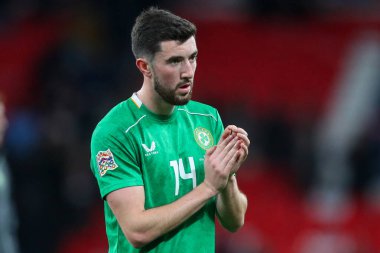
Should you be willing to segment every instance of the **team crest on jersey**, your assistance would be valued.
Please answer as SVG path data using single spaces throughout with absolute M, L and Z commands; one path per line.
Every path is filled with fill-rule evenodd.
M 107 151 L 99 151 L 96 156 L 97 163 L 100 175 L 103 176 L 107 173 L 108 170 L 113 170 L 117 168 L 118 166 L 115 161 L 112 153 L 110 149 L 105 150 Z
M 194 137 L 197 143 L 201 148 L 206 150 L 210 148 L 214 145 L 214 139 L 210 131 L 205 128 L 201 127 L 197 127 L 194 131 Z

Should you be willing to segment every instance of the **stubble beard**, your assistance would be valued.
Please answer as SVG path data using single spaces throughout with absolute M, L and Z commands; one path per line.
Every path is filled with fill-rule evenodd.
M 154 88 L 157 93 L 161 96 L 164 101 L 170 104 L 175 105 L 185 105 L 191 100 L 192 92 L 192 87 L 190 91 L 190 92 L 183 96 L 179 95 L 176 94 L 176 90 L 184 83 L 181 83 L 177 84 L 175 88 L 171 89 L 161 84 L 157 77 L 155 75 L 154 80 Z

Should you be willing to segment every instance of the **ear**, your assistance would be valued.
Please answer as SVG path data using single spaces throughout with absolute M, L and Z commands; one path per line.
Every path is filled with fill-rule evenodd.
M 136 65 L 137 67 L 143 75 L 149 78 L 152 77 L 151 68 L 149 63 L 146 59 L 142 58 L 138 58 L 136 61 Z

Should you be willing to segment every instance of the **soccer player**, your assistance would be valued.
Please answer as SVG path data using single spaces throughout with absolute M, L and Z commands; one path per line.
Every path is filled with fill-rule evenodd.
M 186 252 L 209 253 L 215 251 L 215 215 L 223 226 L 230 231 L 236 231 L 243 225 L 247 206 L 247 200 L 244 194 L 239 190 L 235 174 L 247 156 L 250 143 L 247 134 L 243 129 L 233 126 L 224 127 L 216 108 L 191 100 L 195 72 L 198 52 L 195 38 L 196 28 L 192 23 L 165 10 L 151 8 L 138 15 L 132 31 L 132 49 L 136 59 L 136 65 L 143 76 L 143 86 L 128 99 L 115 106 L 99 123 L 93 133 L 91 145 L 91 168 L 97 180 L 104 203 L 106 230 L 109 246 L 109 252 L 164 252 Z

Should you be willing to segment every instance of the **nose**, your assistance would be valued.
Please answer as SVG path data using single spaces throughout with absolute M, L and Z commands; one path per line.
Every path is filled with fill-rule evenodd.
M 182 62 L 181 71 L 181 78 L 193 78 L 195 71 L 196 67 L 196 63 L 188 60 Z

